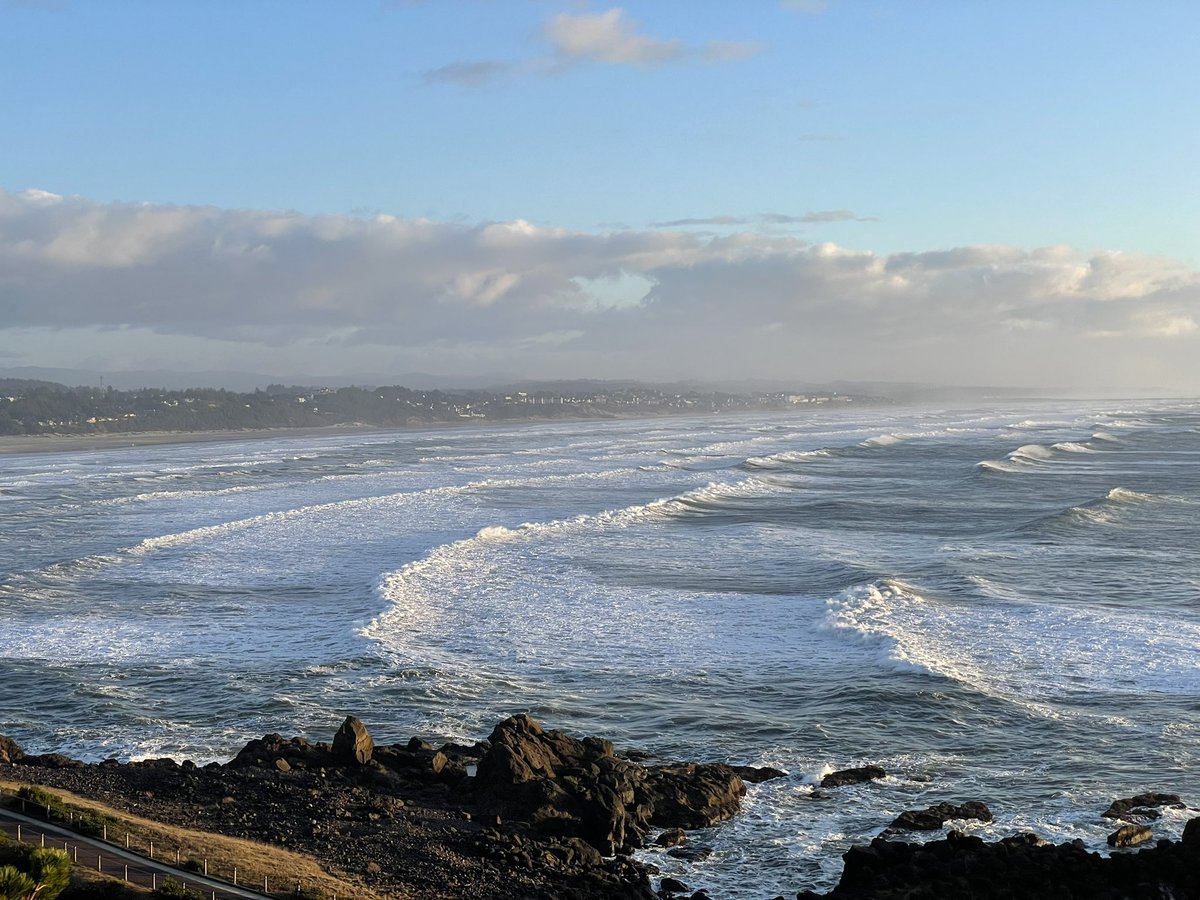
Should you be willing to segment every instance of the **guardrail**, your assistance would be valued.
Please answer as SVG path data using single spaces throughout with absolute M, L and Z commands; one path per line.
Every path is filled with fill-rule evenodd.
M 72 804 L 37 785 L 26 785 L 15 793 L 0 788 L 0 808 L 14 814 L 9 821 L 0 821 L 0 828 L 21 843 L 33 843 L 66 851 L 74 863 L 125 882 L 156 890 L 169 878 L 211 900 L 222 898 L 268 897 L 283 900 L 339 900 L 339 895 L 300 881 L 286 884 L 276 869 L 264 871 L 261 866 L 230 861 L 228 853 L 219 861 L 210 859 L 190 842 L 161 837 L 169 829 L 166 825 L 152 835 L 135 823 Z M 347 900 L 354 895 L 348 888 L 340 897 Z

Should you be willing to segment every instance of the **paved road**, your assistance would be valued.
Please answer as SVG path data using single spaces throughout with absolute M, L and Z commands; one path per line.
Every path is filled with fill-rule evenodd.
M 75 862 L 112 877 L 147 887 L 160 886 L 168 876 L 198 891 L 211 900 L 231 900 L 235 898 L 250 898 L 254 900 L 263 900 L 267 895 L 202 876 L 196 873 L 174 867 L 113 845 L 24 815 L 8 809 L 0 808 L 0 829 L 15 839 L 19 835 L 23 843 L 66 850 Z

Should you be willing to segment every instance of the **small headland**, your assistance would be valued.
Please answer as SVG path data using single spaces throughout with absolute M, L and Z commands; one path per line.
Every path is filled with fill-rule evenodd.
M 390 898 L 560 898 L 578 900 L 709 897 L 702 887 L 662 877 L 631 854 L 652 843 L 682 853 L 703 851 L 688 834 L 738 815 L 747 784 L 787 776 L 778 770 L 709 763 L 664 763 L 635 752 L 618 752 L 611 742 L 544 729 L 527 715 L 517 715 L 498 723 L 485 741 L 433 746 L 417 737 L 400 745 L 376 745 L 362 722 L 350 716 L 328 744 L 272 734 L 250 741 L 231 761 L 201 766 L 169 759 L 84 763 L 57 754 L 27 755 L 11 741 L 0 737 L 0 780 L 87 805 L 122 829 L 167 827 L 174 838 L 158 837 L 161 854 L 169 839 L 212 848 L 205 836 L 251 842 L 268 856 L 276 849 L 289 854 L 267 861 L 278 885 L 292 884 L 290 892 L 271 896 Z M 1075 843 L 1053 845 L 1029 833 L 989 842 L 951 830 L 945 839 L 911 844 L 903 836 L 966 819 L 991 820 L 991 811 L 980 800 L 904 812 L 872 843 L 848 850 L 840 884 L 825 896 L 801 890 L 800 900 L 916 898 L 1200 898 L 1200 817 L 1189 820 L 1179 841 L 1155 840 L 1147 823 L 1161 807 L 1182 804 L 1172 794 L 1144 794 L 1115 801 L 1103 814 L 1115 822 L 1110 844 L 1121 850 L 1106 858 Z M 886 776 L 882 769 L 868 766 L 827 774 L 820 789 L 832 792 Z M 236 861 L 237 847 L 219 851 Z M 753 884 L 738 896 L 755 896 Z

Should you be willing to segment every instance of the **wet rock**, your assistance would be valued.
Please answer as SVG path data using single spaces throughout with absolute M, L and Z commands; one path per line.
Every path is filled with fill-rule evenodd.
M 705 859 L 711 856 L 714 852 L 711 847 L 703 846 L 678 846 L 667 851 L 667 855 L 674 858 L 690 862 L 697 862 Z
M 19 761 L 24 757 L 24 753 L 17 743 L 7 736 L 0 735 L 0 764 L 11 763 L 15 763 Z
M 679 828 L 665 830 L 655 838 L 655 845 L 662 847 L 673 847 L 678 846 L 686 842 L 687 838 L 686 834 L 683 829 Z
M 786 777 L 788 773 L 772 767 L 737 766 L 730 767 L 746 784 L 756 784 L 780 778 Z
M 685 764 L 659 767 L 646 770 L 645 791 L 653 807 L 650 823 L 660 827 L 703 828 L 725 821 L 737 813 L 746 790 L 744 782 L 729 766 L 721 764 Z
M 672 877 L 664 877 L 660 883 L 660 888 L 664 893 L 671 894 L 687 893 L 691 890 L 686 884 Z
M 1184 805 L 1178 795 L 1163 793 L 1144 793 L 1128 798 L 1120 799 L 1113 801 L 1109 808 L 1102 813 L 1102 817 L 1114 819 L 1125 818 L 1130 815 L 1152 817 L 1149 813 L 1156 808 L 1165 806 L 1175 808 L 1183 808 Z
M 884 778 L 887 773 L 880 767 L 872 765 L 835 771 L 825 775 L 821 781 L 821 787 L 827 788 L 868 782 Z
M 334 736 L 332 747 L 332 755 L 336 761 L 345 765 L 365 765 L 371 761 L 374 749 L 374 743 L 365 725 L 354 716 L 348 716 Z
M 890 825 L 891 829 L 928 831 L 941 829 L 947 820 L 970 819 L 987 823 L 992 821 L 993 817 L 987 806 L 979 801 L 970 801 L 961 805 L 956 805 L 944 802 L 931 806 L 924 810 L 910 810 L 902 812 Z
M 1162 841 L 1156 846 L 1108 857 L 1088 852 L 1079 841 L 1054 846 L 1029 833 L 991 843 L 952 830 L 945 839 L 922 844 L 876 839 L 867 846 L 854 847 L 845 854 L 843 873 L 837 888 L 824 896 L 838 900 L 941 900 L 946 897 L 979 900 L 1013 900 L 1017 898 L 1063 898 L 1067 900 L 1131 900 L 1143 898 L 1200 899 L 1200 859 L 1181 842 Z M 821 895 L 806 891 L 798 896 L 804 900 L 814 900 Z M 1200 826 L 1196 826 L 1194 839 L 1200 840 Z
M 1145 825 L 1129 824 L 1121 827 L 1107 837 L 1108 845 L 1115 848 L 1120 848 L 1132 846 L 1151 840 L 1153 836 L 1152 830 Z
M 478 763 L 473 789 L 488 811 L 528 822 L 547 834 L 580 836 L 606 855 L 641 846 L 651 826 L 669 829 L 705 827 L 723 821 L 737 812 L 746 785 L 729 766 L 717 764 L 690 764 L 647 768 L 616 756 L 611 742 L 592 738 L 579 740 L 557 731 L 546 731 L 529 716 L 518 715 L 499 723 L 490 736 L 488 749 Z

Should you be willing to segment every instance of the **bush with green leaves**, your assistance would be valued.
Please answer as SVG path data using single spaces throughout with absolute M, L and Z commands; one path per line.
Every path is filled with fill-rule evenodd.
M 43 788 L 31 785 L 24 785 L 18 789 L 17 796 L 41 812 L 48 808 L 53 812 L 62 812 L 63 802 L 58 796 Z
M 0 869 L 0 900 L 28 900 L 34 896 L 36 885 L 33 879 L 26 873 L 11 865 L 2 865 Z
M 3 858 L 0 867 L 0 900 L 54 900 L 68 887 L 70 878 L 70 860 L 66 853 L 60 850 L 13 845 L 3 847 Z

